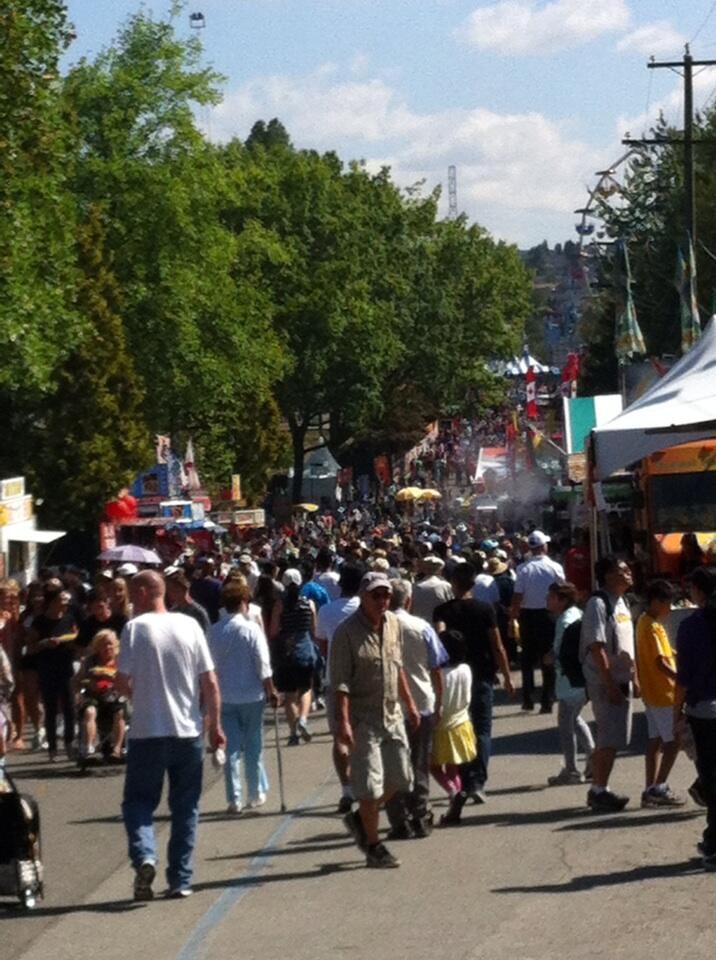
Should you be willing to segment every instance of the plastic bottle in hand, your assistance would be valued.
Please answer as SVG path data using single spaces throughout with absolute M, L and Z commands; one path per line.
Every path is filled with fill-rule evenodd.
M 223 768 L 226 762 L 226 757 L 225 750 L 221 747 L 217 747 L 214 751 L 212 757 L 212 763 L 215 769 L 219 770 Z

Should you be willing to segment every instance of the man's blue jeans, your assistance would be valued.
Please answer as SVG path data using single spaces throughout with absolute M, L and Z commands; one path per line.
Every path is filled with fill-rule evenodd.
M 160 801 L 165 773 L 169 784 L 168 803 L 171 819 L 171 830 L 167 853 L 166 877 L 169 888 L 189 888 L 192 877 L 192 859 L 198 819 L 198 808 L 202 787 L 203 759 L 203 746 L 201 738 L 160 737 L 129 740 L 122 811 L 129 844 L 129 856 L 133 867 L 137 868 L 145 861 L 157 862 L 153 815 Z
M 237 704 L 223 703 L 221 710 L 222 725 L 227 739 L 227 759 L 224 771 L 227 803 L 242 805 L 242 793 L 240 769 L 242 753 L 245 761 L 245 771 L 249 800 L 253 801 L 257 799 L 259 794 L 268 792 L 268 782 L 262 762 L 264 700 L 258 702 Z
M 488 778 L 488 769 L 491 751 L 491 739 L 494 696 L 494 690 L 492 682 L 473 680 L 472 695 L 470 706 L 470 714 L 477 741 L 478 756 L 468 766 L 468 785 L 463 784 L 463 789 L 469 792 L 484 788 Z

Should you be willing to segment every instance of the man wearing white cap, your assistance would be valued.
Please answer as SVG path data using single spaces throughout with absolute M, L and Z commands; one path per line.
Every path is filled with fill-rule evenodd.
M 553 705 L 555 678 L 554 667 L 543 661 L 551 649 L 555 628 L 546 608 L 547 592 L 552 583 L 566 579 L 561 565 L 548 557 L 547 548 L 550 538 L 540 530 L 533 530 L 527 538 L 531 557 L 517 568 L 511 614 L 513 619 L 519 618 L 521 643 L 522 709 L 528 712 L 534 710 L 534 668 L 540 666 L 542 673 L 541 713 L 550 713 Z
M 335 632 L 330 652 L 330 676 L 336 699 L 336 737 L 351 753 L 351 779 L 354 794 L 359 803 L 359 812 L 346 814 L 344 821 L 361 849 L 366 852 L 366 866 L 376 868 L 397 867 L 400 863 L 379 840 L 378 833 L 380 803 L 387 803 L 396 792 L 412 790 L 412 773 L 406 733 L 400 701 L 404 704 L 408 723 L 413 730 L 420 724 L 420 714 L 414 702 L 402 664 L 402 626 L 397 616 L 388 610 L 393 587 L 384 572 L 370 572 L 361 581 L 359 609 L 340 624 Z
M 453 594 L 450 584 L 443 578 L 442 574 L 445 564 L 441 558 L 433 554 L 428 554 L 420 562 L 420 569 L 425 574 L 424 578 L 413 586 L 412 614 L 432 623 L 434 610 L 441 604 L 453 599 Z

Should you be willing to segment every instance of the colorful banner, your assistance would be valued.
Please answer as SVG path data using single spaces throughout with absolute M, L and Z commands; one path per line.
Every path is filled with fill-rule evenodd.
M 639 326 L 632 291 L 632 280 L 627 245 L 622 239 L 616 242 L 615 284 L 616 290 L 616 354 L 621 363 L 637 354 L 646 354 L 646 348 L 641 330 Z
M 526 380 L 526 415 L 528 419 L 537 419 L 538 414 L 536 398 L 536 375 L 533 367 L 531 366 L 527 369 Z
M 585 443 L 592 429 L 608 422 L 621 413 L 623 406 L 621 395 L 615 394 L 591 397 L 569 398 L 563 398 L 564 430 L 564 443 L 567 454 L 579 453 L 584 451 Z
M 700 336 L 701 332 L 701 326 L 696 294 L 696 268 L 693 244 L 690 237 L 687 237 L 688 258 L 685 258 L 681 249 L 677 252 L 677 268 L 675 284 L 679 294 L 679 306 L 681 337 L 681 347 L 682 353 L 688 352 L 694 345 Z

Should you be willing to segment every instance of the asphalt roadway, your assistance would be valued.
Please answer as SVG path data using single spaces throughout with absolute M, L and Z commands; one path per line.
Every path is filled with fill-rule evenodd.
M 267 763 L 273 789 L 263 810 L 234 819 L 226 816 L 223 785 L 208 766 L 195 866 L 194 894 L 190 899 L 133 904 L 122 826 L 118 817 L 123 772 L 111 769 L 81 779 L 68 764 L 50 766 L 35 754 L 14 758 L 12 766 L 23 787 L 41 803 L 47 898 L 27 914 L 6 900 L 0 908 L 0 957 L 4 960 L 73 960 L 90 956 L 119 960 L 142 956 L 157 960 L 264 960 L 288 956 L 295 960 L 362 958 L 537 960 L 627 957 L 632 960 L 678 955 L 683 960 L 713 957 L 716 928 L 710 906 L 716 899 L 716 874 L 704 874 L 695 850 L 704 814 L 690 803 L 680 810 L 641 810 L 643 717 L 639 718 L 631 753 L 618 759 L 612 786 L 631 795 L 631 805 L 620 815 L 595 816 L 586 809 L 584 786 L 546 788 L 546 778 L 560 767 L 554 718 L 524 714 L 503 699 L 498 707 L 488 805 L 467 807 L 461 827 L 435 830 L 430 838 L 390 845 L 403 862 L 398 871 L 367 870 L 335 812 L 338 790 L 330 762 L 330 743 L 323 716 L 314 720 L 314 742 L 283 751 L 289 813 L 279 812 L 273 739 L 270 725 Z M 694 777 L 691 763 L 681 754 L 671 784 L 682 793 Z M 166 822 L 160 810 L 160 843 L 166 840 Z M 436 786 L 436 814 L 446 806 Z

